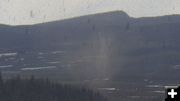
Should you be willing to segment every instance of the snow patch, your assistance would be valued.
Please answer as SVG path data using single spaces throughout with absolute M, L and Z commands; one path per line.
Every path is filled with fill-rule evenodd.
M 0 66 L 0 69 L 13 67 L 13 65 L 3 65 L 5 66 Z
M 57 67 L 55 66 L 49 66 L 45 67 L 37 67 L 27 68 L 23 68 L 20 70 L 25 71 L 31 71 L 36 70 L 49 69 L 53 69 Z
M 16 56 L 18 54 L 16 53 L 0 53 L 0 57 L 7 56 Z
M 100 90 L 104 90 L 111 91 L 115 91 L 117 89 L 115 88 L 97 88 Z

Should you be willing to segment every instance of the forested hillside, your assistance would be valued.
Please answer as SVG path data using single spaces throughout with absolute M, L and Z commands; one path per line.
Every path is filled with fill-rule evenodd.
M 6 80 L 3 80 L 1 76 L 0 77 L 0 101 L 106 101 L 106 99 L 104 97 L 97 93 L 87 89 L 78 87 L 73 87 L 69 85 L 62 85 L 58 83 L 53 83 L 48 80 L 38 79 L 34 79 L 36 78 L 32 77 L 28 79 L 22 79 L 19 77 L 14 78 Z

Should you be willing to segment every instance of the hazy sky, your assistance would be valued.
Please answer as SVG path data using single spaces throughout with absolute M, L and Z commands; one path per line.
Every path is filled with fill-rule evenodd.
M 102 12 L 104 12 L 116 10 L 123 10 L 133 17 L 155 16 L 167 15 L 172 14 L 180 14 L 180 0 L 0 0 L 0 24 L 9 24 L 13 25 L 26 24 L 31 24 L 44 22 L 63 19 L 68 18 L 84 15 Z

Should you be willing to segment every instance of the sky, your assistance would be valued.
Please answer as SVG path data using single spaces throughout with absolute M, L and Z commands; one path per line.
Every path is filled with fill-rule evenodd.
M 58 20 L 61 20 L 85 15 L 98 13 L 111 11 L 118 10 L 122 10 L 126 12 L 129 16 L 134 17 L 141 17 L 158 16 L 174 14 L 180 14 L 180 0 L 0 0 L 0 24 L 17 25 L 23 25 L 40 23 Z

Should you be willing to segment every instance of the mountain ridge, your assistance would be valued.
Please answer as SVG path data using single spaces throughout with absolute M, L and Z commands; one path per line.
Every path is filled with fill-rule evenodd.
M 136 18 L 134 17 L 130 17 L 126 12 L 117 10 L 117 11 L 104 12 L 100 13 L 93 14 L 80 16 L 76 17 L 70 18 L 59 20 L 52 21 L 39 23 L 35 24 L 27 25 L 14 25 L 0 24 L 0 26 L 4 26 L 15 27 L 30 26 L 34 26 L 39 25 L 51 23 L 62 23 L 68 21 L 81 19 L 84 18 L 82 19 L 86 18 L 88 19 L 90 17 L 107 16 L 114 15 L 130 19 L 135 20 L 139 20 L 143 19 L 144 21 L 153 19 L 153 20 L 157 21 L 155 20 L 160 19 L 164 18 L 162 19 L 166 20 L 170 20 L 174 19 L 172 20 L 180 19 L 180 15 L 179 14 L 165 15 L 160 16 L 146 17 L 140 17 Z M 179 23 L 180 21 L 180 20 L 178 21 Z
M 165 79 L 166 73 L 161 73 L 164 71 L 169 73 L 173 72 L 174 77 L 179 78 L 178 73 L 174 73 L 174 72 L 179 71 L 171 67 L 175 65 L 179 65 L 180 61 L 180 45 L 179 47 L 180 39 L 179 41 L 180 35 L 180 16 L 175 15 L 156 18 L 141 18 L 135 19 L 128 16 L 123 12 L 116 11 L 118 12 L 106 13 L 98 15 L 82 17 L 74 19 L 61 21 L 57 21 L 43 24 L 39 24 L 30 26 L 18 26 L 12 27 L 4 26 L 0 26 L 0 53 L 12 51 L 16 52 L 20 55 L 19 57 L 28 55 L 31 58 L 27 61 L 33 61 L 33 64 L 39 60 L 38 67 L 42 67 L 41 65 L 48 64 L 41 60 L 40 62 L 39 58 L 35 61 L 30 59 L 35 58 L 39 56 L 33 57 L 36 52 L 49 51 L 47 52 L 56 51 L 64 51 L 68 54 L 63 55 L 64 57 L 59 56 L 55 57 L 51 60 L 57 59 L 64 61 L 65 64 L 57 65 L 59 68 L 58 72 L 62 72 L 60 67 L 64 66 L 68 68 L 69 64 L 73 67 L 71 73 L 67 70 L 66 72 L 74 74 L 74 76 L 79 75 L 79 78 L 85 77 L 89 78 L 95 76 L 94 74 L 103 77 L 109 75 L 112 77 L 117 74 L 116 79 L 120 76 L 125 76 L 141 78 L 141 77 L 156 78 L 161 74 L 160 76 Z M 21 62 L 12 62 L 16 69 L 24 68 L 24 64 Z M 4 62 L 0 62 L 0 65 L 8 64 L 11 63 L 10 60 L 1 60 Z M 50 57 L 46 57 L 47 60 L 50 61 Z M 31 57 L 30 53 L 34 53 Z M 75 69 L 79 67 L 78 71 Z M 81 62 L 74 62 L 77 61 L 78 60 Z M 68 64 L 69 60 L 71 62 Z

